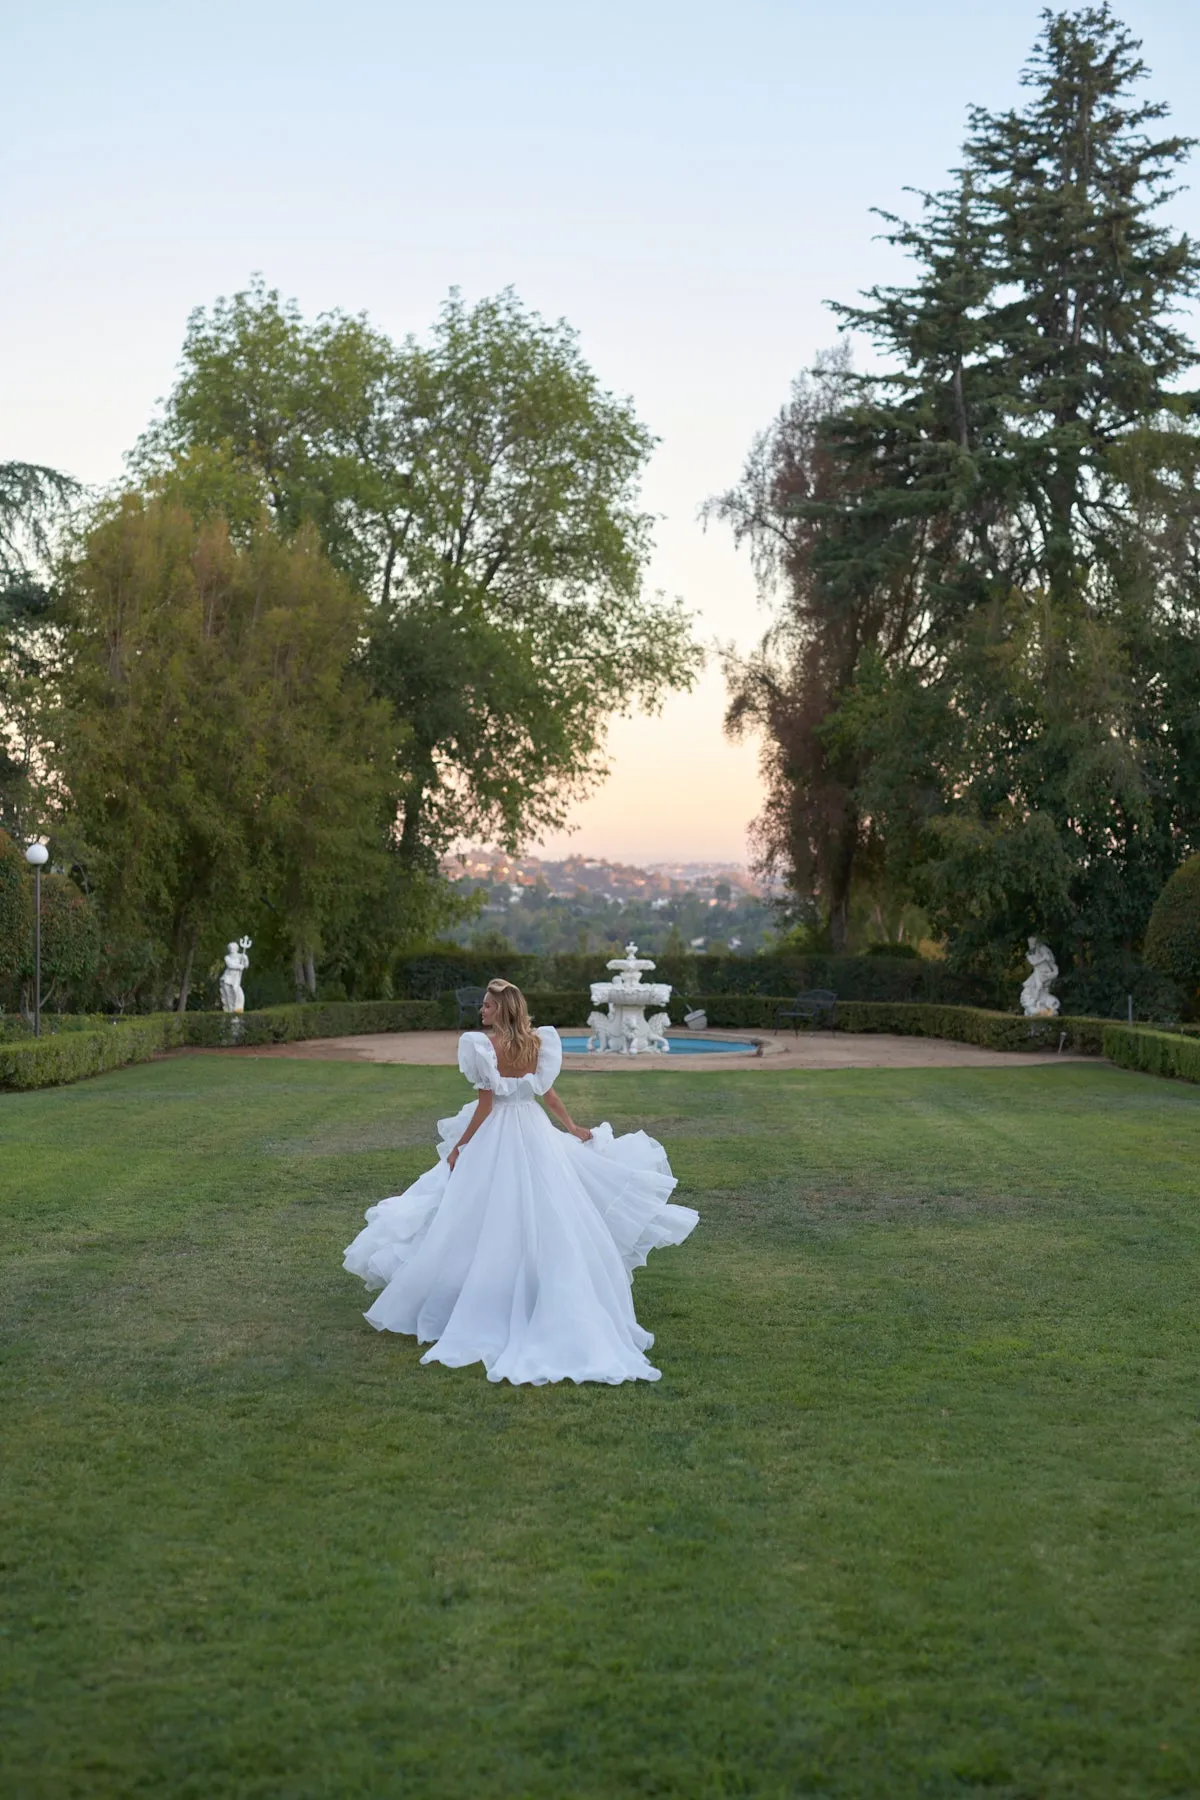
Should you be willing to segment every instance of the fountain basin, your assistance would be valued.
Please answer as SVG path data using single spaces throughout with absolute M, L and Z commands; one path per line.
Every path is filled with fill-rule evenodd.
M 740 1054 L 754 1057 L 760 1048 L 757 1043 L 749 1040 L 721 1039 L 689 1034 L 685 1037 L 672 1035 L 667 1038 L 667 1055 Z M 562 1045 L 564 1052 L 576 1054 L 589 1053 L 590 1038 L 584 1032 L 562 1034 Z

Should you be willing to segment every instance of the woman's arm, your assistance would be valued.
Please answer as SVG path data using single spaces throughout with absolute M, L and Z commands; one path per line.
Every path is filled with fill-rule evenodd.
M 543 1096 L 546 1106 L 567 1132 L 583 1142 L 589 1141 L 592 1136 L 591 1130 L 574 1124 L 565 1106 L 552 1087 Z
M 490 1089 L 481 1089 L 478 1094 L 477 1106 L 459 1142 L 450 1152 L 448 1158 L 448 1166 L 453 1171 L 461 1148 L 468 1143 L 492 1110 L 494 1095 Z

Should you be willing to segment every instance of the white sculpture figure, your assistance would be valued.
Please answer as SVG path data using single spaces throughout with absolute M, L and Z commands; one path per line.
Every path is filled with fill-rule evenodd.
M 588 1048 L 597 1051 L 631 1055 L 668 1052 L 669 1046 L 665 1034 L 670 1015 L 660 1012 L 649 1023 L 644 1015 L 647 1006 L 666 1007 L 672 991 L 668 984 L 643 982 L 642 973 L 656 968 L 653 961 L 638 958 L 636 943 L 627 944 L 624 958 L 611 959 L 605 966 L 616 973 L 611 981 L 591 984 L 591 998 L 595 1008 L 607 1004 L 607 1014 L 595 1011 L 589 1015 L 588 1023 L 593 1035 Z
M 244 935 L 239 941 L 228 943 L 224 961 L 224 970 L 219 983 L 220 1001 L 225 1012 L 239 1014 L 244 1011 L 244 995 L 241 982 L 242 975 L 249 966 L 249 959 L 246 953 L 252 945 L 252 940 Z
M 1058 978 L 1059 970 L 1053 953 L 1045 943 L 1035 936 L 1029 936 L 1026 960 L 1030 963 L 1032 972 L 1022 986 L 1020 997 L 1025 1017 L 1056 1016 L 1060 1009 L 1060 1000 L 1050 992 L 1050 984 Z

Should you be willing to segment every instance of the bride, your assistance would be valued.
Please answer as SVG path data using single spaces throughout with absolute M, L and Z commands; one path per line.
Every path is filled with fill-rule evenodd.
M 634 1318 L 631 1277 L 652 1249 L 682 1242 L 699 1222 L 696 1211 L 669 1202 L 675 1183 L 663 1147 L 641 1131 L 617 1137 L 606 1123 L 590 1131 L 575 1124 L 552 1086 L 563 1063 L 560 1038 L 551 1026 L 533 1030 L 521 990 L 503 979 L 490 982 L 480 1011 L 485 1030 L 462 1034 L 458 1068 L 478 1091 L 477 1101 L 439 1124 L 438 1163 L 404 1192 L 368 1209 L 366 1225 L 345 1252 L 345 1267 L 380 1292 L 365 1316 L 373 1326 L 434 1343 L 421 1360 L 456 1367 L 482 1360 L 491 1381 L 525 1382 L 658 1380 L 661 1373 L 644 1357 L 654 1340 Z M 539 1097 L 563 1129 L 557 1132 L 538 1104 Z

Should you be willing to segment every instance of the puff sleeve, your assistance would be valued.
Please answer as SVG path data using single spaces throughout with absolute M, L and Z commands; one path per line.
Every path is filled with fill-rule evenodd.
M 563 1057 L 562 1045 L 558 1031 L 550 1026 L 542 1026 L 537 1031 L 540 1044 L 537 1066 L 531 1078 L 534 1091 L 540 1095 L 546 1093 L 553 1085 L 561 1070 Z
M 496 1090 L 498 1081 L 498 1070 L 494 1050 L 486 1034 L 476 1031 L 467 1031 L 459 1039 L 458 1062 L 459 1070 L 470 1083 L 478 1089 Z

